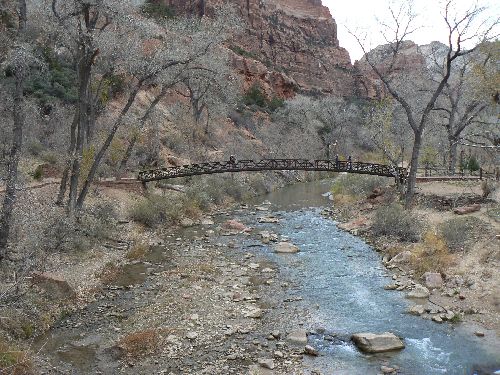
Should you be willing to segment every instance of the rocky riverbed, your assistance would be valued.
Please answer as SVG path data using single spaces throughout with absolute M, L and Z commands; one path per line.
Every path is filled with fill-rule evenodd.
M 42 373 L 109 374 L 367 374 L 375 373 L 424 374 L 459 374 L 483 367 L 486 374 L 500 363 L 491 348 L 496 342 L 488 331 L 486 337 L 478 337 L 459 327 L 446 323 L 441 325 L 406 313 L 414 304 L 404 297 L 407 291 L 388 291 L 384 286 L 411 282 L 383 267 L 379 255 L 360 240 L 340 230 L 316 208 L 327 203 L 320 193 L 329 189 L 327 184 L 315 183 L 296 186 L 271 195 L 270 202 L 255 201 L 229 212 L 220 212 L 196 225 L 192 222 L 156 241 L 144 258 L 128 265 L 97 294 L 97 300 L 62 320 L 46 335 L 36 340 L 40 351 L 37 364 Z M 369 343 L 381 339 L 384 346 L 388 335 L 398 350 L 375 354 L 365 354 L 354 346 L 351 336 L 358 333 Z M 372 338 L 369 334 L 389 332 L 386 336 Z

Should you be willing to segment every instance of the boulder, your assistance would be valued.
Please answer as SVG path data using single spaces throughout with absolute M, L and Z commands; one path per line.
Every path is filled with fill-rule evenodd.
M 262 367 L 268 369 L 274 369 L 275 365 L 273 359 L 263 358 L 259 358 L 258 360 L 258 364 Z
M 287 341 L 293 344 L 306 345 L 307 343 L 307 332 L 302 329 L 298 329 L 300 330 L 291 331 L 286 338 Z
M 361 333 L 353 334 L 351 338 L 358 348 L 362 351 L 368 353 L 377 353 L 398 350 L 405 348 L 405 346 L 401 339 L 392 333 L 386 332 L 381 334 L 367 333 Z
M 414 289 L 409 292 L 408 291 L 407 297 L 412 298 L 425 298 L 429 297 L 430 293 L 428 289 L 425 287 L 419 284 L 416 284 Z
M 422 315 L 425 311 L 425 309 L 423 305 L 418 305 L 418 304 L 410 307 L 407 312 L 412 315 L 418 315 L 416 316 Z
M 388 263 L 391 264 L 404 263 L 408 263 L 410 260 L 412 255 L 410 251 L 406 250 L 399 253 L 391 259 Z
M 49 273 L 34 272 L 32 276 L 32 282 L 39 287 L 45 291 L 51 298 L 58 299 L 63 299 L 74 298 L 76 294 L 72 287 L 71 287 L 67 281 L 56 275 Z
M 481 209 L 481 205 L 477 204 L 473 204 L 475 205 L 464 206 L 462 207 L 458 207 L 453 210 L 454 213 L 458 215 L 463 215 L 479 211 Z
M 427 272 L 423 274 L 422 278 L 424 281 L 425 286 L 430 289 L 438 289 L 442 287 L 443 285 L 443 280 L 441 274 L 439 273 L 429 272 Z
M 278 253 L 295 253 L 299 252 L 299 248 L 295 245 L 291 243 L 287 242 L 279 242 L 275 247 L 275 252 Z

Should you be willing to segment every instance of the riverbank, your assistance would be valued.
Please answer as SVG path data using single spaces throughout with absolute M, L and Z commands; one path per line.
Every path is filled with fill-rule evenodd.
M 376 226 L 382 207 L 397 201 L 397 195 L 391 187 L 376 189 L 366 196 L 347 205 L 341 203 L 334 206 L 331 216 L 340 221 L 340 228 L 363 238 L 382 254 L 384 266 L 392 272 L 393 282 L 386 285 L 387 289 L 407 292 L 414 295 L 420 293 L 423 298 L 414 300 L 416 305 L 408 312 L 439 323 L 449 320 L 453 324 L 461 322 L 469 324 L 472 334 L 480 337 L 489 336 L 498 338 L 500 334 L 500 262 L 500 226 L 499 209 L 500 195 L 498 190 L 487 199 L 482 198 L 480 182 L 461 182 L 430 182 L 418 184 L 417 204 L 413 211 L 413 221 L 409 223 L 416 226 L 421 225 L 419 238 L 411 241 L 403 236 L 378 234 Z M 458 207 L 472 208 L 473 212 L 458 216 L 453 209 Z M 451 240 L 454 246 L 448 245 Z

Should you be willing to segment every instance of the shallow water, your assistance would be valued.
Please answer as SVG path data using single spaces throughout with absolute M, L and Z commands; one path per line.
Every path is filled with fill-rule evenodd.
M 319 183 L 301 184 L 263 197 L 272 203 L 271 209 L 281 216 L 280 224 L 259 226 L 287 237 L 302 249 L 299 254 L 274 255 L 268 248 L 269 256 L 281 265 L 283 272 L 293 281 L 298 295 L 304 298 L 304 304 L 315 307 L 312 322 L 306 322 L 313 327 L 321 327 L 342 337 L 348 337 L 355 332 L 392 332 L 404 339 L 406 348 L 401 351 L 378 355 L 364 355 L 349 343 L 341 341 L 333 342 L 325 341 L 322 335 L 312 336 L 312 341 L 324 355 L 311 361 L 314 368 L 320 368 L 327 374 L 359 374 L 376 373 L 385 358 L 391 365 L 398 365 L 404 374 L 487 374 L 500 369 L 499 347 L 491 347 L 491 339 L 487 345 L 484 338 L 478 338 L 460 325 L 440 324 L 404 313 L 412 302 L 404 298 L 404 292 L 386 291 L 382 287 L 392 281 L 381 263 L 379 254 L 361 240 L 337 228 L 334 222 L 321 216 L 319 206 L 330 204 L 321 194 L 328 190 L 329 183 L 325 181 Z M 489 370 L 479 371 L 479 364 Z

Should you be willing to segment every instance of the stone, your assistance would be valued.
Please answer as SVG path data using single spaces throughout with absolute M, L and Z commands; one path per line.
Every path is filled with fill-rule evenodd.
M 318 350 L 313 347 L 310 345 L 306 345 L 304 348 L 304 353 L 311 356 L 317 356 L 319 355 Z
M 193 220 L 189 218 L 182 218 L 180 222 L 180 224 L 181 226 L 186 228 L 187 227 L 191 227 L 195 224 Z
M 259 264 L 255 263 L 251 263 L 248 265 L 248 269 L 249 268 L 253 270 L 255 270 L 259 268 L 260 266 Z
M 295 245 L 291 243 L 287 242 L 279 242 L 275 247 L 274 249 L 276 253 L 296 253 L 300 251 L 298 247 Z
M 223 227 L 230 230 L 234 230 L 242 232 L 250 230 L 244 224 L 236 220 L 228 220 L 224 223 Z
M 199 335 L 195 332 L 194 332 L 191 331 L 186 333 L 186 338 L 190 339 L 188 340 L 193 340 L 197 338 L 198 336 Z
M 371 333 L 361 333 L 353 334 L 351 338 L 358 348 L 362 351 L 368 353 L 377 353 L 398 350 L 405 348 L 405 346 L 401 339 L 392 333 L 388 332 L 379 334 Z
M 306 345 L 307 343 L 307 334 L 306 330 L 300 329 L 299 330 L 295 330 L 290 332 L 286 338 L 287 341 L 294 344 Z
M 214 221 L 212 219 L 208 218 L 203 218 L 201 221 L 201 225 L 207 226 L 209 225 L 213 225 L 214 223 Z
M 392 264 L 403 263 L 408 263 L 410 260 L 412 255 L 410 251 L 406 250 L 399 253 L 391 259 L 388 263 L 392 265 Z
M 385 285 L 384 288 L 386 290 L 395 290 L 399 287 L 398 286 L 397 284 L 387 284 L 389 285 Z
M 480 211 L 481 207 L 481 205 L 479 204 L 476 204 L 467 206 L 459 207 L 458 207 L 454 209 L 453 208 L 453 212 L 458 215 L 463 215 L 475 212 Z
M 444 320 L 440 317 L 442 316 L 436 315 L 432 317 L 432 321 L 433 321 L 437 323 L 442 323 L 443 321 Z
M 76 293 L 66 280 L 54 274 L 48 273 L 34 272 L 32 275 L 32 282 L 46 292 L 51 298 L 58 299 L 67 299 L 76 297 Z
M 275 352 L 273 353 L 275 357 L 280 358 L 284 358 L 284 355 L 282 351 L 276 350 L 277 351 L 273 351 Z
M 425 310 L 424 306 L 416 304 L 410 307 L 407 312 L 412 315 L 416 315 L 418 316 L 424 314 Z
M 258 220 L 259 223 L 279 223 L 279 219 L 273 216 L 267 216 L 265 217 L 259 217 Z
M 422 275 L 422 278 L 424 281 L 425 286 L 430 289 L 438 289 L 442 287 L 443 285 L 443 281 L 442 277 L 440 273 L 428 272 L 427 272 Z
M 419 284 L 416 284 L 414 289 L 407 293 L 407 297 L 412 298 L 425 298 L 429 297 L 430 293 L 428 289 L 425 287 Z
M 259 358 L 258 361 L 258 363 L 261 367 L 272 370 L 275 366 L 273 359 L 263 358 Z
M 262 309 L 258 308 L 253 308 L 245 313 L 244 316 L 250 318 L 258 319 L 262 317 L 264 312 L 263 311 Z
M 380 368 L 381 372 L 384 374 L 390 374 L 396 372 L 396 369 L 394 368 L 382 365 Z
M 484 337 L 485 335 L 485 333 L 481 331 L 475 331 L 474 334 L 478 337 Z
M 257 364 L 258 365 L 250 365 L 248 375 L 270 375 L 274 374 L 274 371 L 266 368 L 264 368 Z

